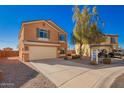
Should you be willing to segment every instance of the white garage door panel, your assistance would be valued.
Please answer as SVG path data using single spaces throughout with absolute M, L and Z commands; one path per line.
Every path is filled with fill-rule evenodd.
M 30 46 L 29 49 L 29 59 L 32 60 L 36 60 L 50 58 L 56 58 L 57 56 L 57 47 L 52 47 L 38 46 Z

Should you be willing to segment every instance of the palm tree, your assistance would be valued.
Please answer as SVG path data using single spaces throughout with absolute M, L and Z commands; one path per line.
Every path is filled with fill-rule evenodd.
M 79 44 L 80 47 L 79 48 L 80 59 L 82 56 L 82 51 L 83 53 L 82 46 L 83 45 L 94 44 L 99 43 L 104 41 L 104 35 L 100 30 L 98 26 L 99 18 L 96 8 L 96 7 L 93 8 L 92 11 L 93 9 L 92 13 L 89 12 L 89 8 L 85 7 L 84 7 L 81 12 L 80 9 L 78 6 L 75 6 L 74 11 L 73 19 L 75 23 L 75 25 L 72 36 L 72 40 L 73 44 Z

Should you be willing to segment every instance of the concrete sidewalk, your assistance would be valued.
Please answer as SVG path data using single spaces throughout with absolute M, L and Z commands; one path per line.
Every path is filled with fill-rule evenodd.
M 95 68 L 88 67 L 88 65 L 81 64 L 73 62 L 67 61 L 60 59 L 49 59 L 45 60 L 41 60 L 33 62 L 30 63 L 33 65 L 42 73 L 49 79 L 58 87 L 67 88 L 82 88 L 87 87 L 85 88 L 98 87 L 109 87 L 115 78 L 116 77 L 122 73 L 124 73 L 124 66 L 116 66 L 116 64 L 112 65 L 114 66 L 100 68 L 98 69 L 94 67 Z

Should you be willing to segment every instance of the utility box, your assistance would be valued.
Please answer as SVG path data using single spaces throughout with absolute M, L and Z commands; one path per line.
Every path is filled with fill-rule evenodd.
M 97 49 L 93 49 L 92 51 L 91 49 L 91 62 L 95 62 L 95 64 L 98 64 L 98 50 Z

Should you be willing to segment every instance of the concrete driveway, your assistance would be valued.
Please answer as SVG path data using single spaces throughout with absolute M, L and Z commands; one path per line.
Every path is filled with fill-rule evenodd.
M 45 60 L 40 60 L 31 62 L 32 65 L 34 66 L 50 80 L 58 87 L 71 88 L 80 88 L 87 87 L 85 88 L 99 87 L 110 87 L 110 86 L 116 77 L 123 73 L 124 73 L 124 64 L 123 60 L 115 59 L 113 59 L 113 64 L 111 65 L 96 65 L 98 66 L 87 64 L 82 64 L 71 61 L 69 61 L 61 59 L 43 59 Z M 85 61 L 87 63 L 89 63 L 84 60 L 82 60 L 82 62 Z

